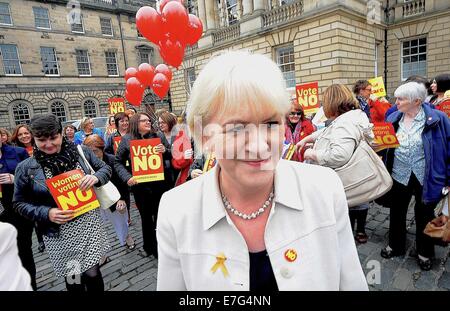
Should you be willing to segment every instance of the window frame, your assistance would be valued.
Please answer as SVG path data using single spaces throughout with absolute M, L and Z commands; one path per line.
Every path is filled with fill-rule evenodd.
M 293 87 L 295 88 L 297 81 L 296 83 L 295 72 L 296 72 L 295 67 L 295 53 L 294 46 L 293 42 L 288 44 L 282 45 L 274 47 L 275 61 L 275 62 L 280 69 L 283 75 L 283 77 L 286 83 L 286 87 L 289 88 Z M 287 50 L 288 49 L 292 49 L 293 62 L 285 63 L 281 64 L 278 59 L 282 57 L 280 55 L 279 57 L 279 52 L 283 50 Z M 282 68 L 282 66 L 286 66 L 287 65 L 293 65 L 293 71 L 284 72 Z M 293 72 L 293 79 L 291 79 L 287 80 L 284 73 Z M 293 80 L 294 84 L 292 85 L 288 84 L 288 81 L 290 81 Z
M 105 51 L 105 58 L 107 73 L 108 77 L 119 77 L 119 70 L 117 58 L 117 52 L 115 51 Z M 116 70 L 116 74 L 113 75 L 109 74 L 108 65 L 108 61 L 107 53 L 114 53 L 115 61 Z
M 74 33 L 81 34 L 85 34 L 85 31 L 83 19 L 83 14 L 80 14 L 80 20 L 81 24 L 76 24 L 74 23 L 70 25 L 71 27 L 71 32 Z M 82 31 L 78 31 L 73 29 L 74 24 L 75 25 L 81 25 Z
M 48 8 L 42 7 L 37 7 L 33 6 L 32 8 L 34 17 L 35 26 L 37 29 L 41 29 L 50 30 L 52 29 L 51 21 L 50 20 L 50 16 Z M 46 11 L 47 12 L 48 28 L 36 25 L 37 21 L 37 19 L 35 9 L 41 9 Z
M 20 56 L 17 45 L 13 44 L 0 44 L 0 55 L 1 54 L 4 71 L 5 76 L 23 76 L 23 71 L 21 66 L 20 57 Z M 1 48 L 3 46 L 14 46 L 16 50 L 17 60 L 19 65 L 20 73 L 21 74 L 10 74 L 6 73 L 6 69 L 4 55 L 3 51 Z
M 192 89 L 192 87 L 197 77 L 195 69 L 195 66 L 190 67 L 186 68 L 185 75 L 185 80 L 189 90 L 190 92 Z M 192 70 L 194 75 L 194 79 L 192 82 L 190 78 L 191 78 L 190 72 Z
M 91 98 L 88 98 L 84 100 L 83 101 L 82 107 L 83 111 L 83 115 L 84 117 L 95 118 L 98 116 L 99 110 L 97 106 L 98 106 L 96 101 L 95 100 Z M 87 102 L 92 102 L 94 106 L 95 111 L 95 115 L 94 116 L 86 114 L 86 108 L 85 106 Z
M 142 48 L 138 48 L 138 57 L 139 65 L 143 63 L 147 63 L 151 65 L 153 61 L 154 52 L 152 48 L 148 48 L 140 47 Z M 142 62 L 142 52 L 144 52 L 148 53 L 148 60 L 144 62 Z
M 114 36 L 114 32 L 112 24 L 112 19 L 109 17 L 103 17 L 101 16 L 99 17 L 101 30 L 102 36 L 111 37 L 113 37 Z M 103 29 L 104 29 L 102 25 L 102 20 L 107 20 L 109 21 L 109 25 L 111 33 L 112 34 L 107 34 L 103 33 Z
M 31 111 L 30 106 L 27 102 L 19 100 L 20 101 L 14 102 L 12 103 L 11 108 L 11 112 L 12 116 L 11 120 L 13 121 L 14 126 L 17 126 L 21 124 L 27 124 L 29 125 L 31 120 L 33 116 Z M 27 113 L 28 117 L 27 119 L 21 119 L 17 120 L 14 113 L 15 109 L 18 105 L 21 105 L 26 108 Z M 23 107 L 22 110 L 24 110 Z
M 226 8 L 225 6 L 226 12 L 226 17 L 227 25 L 230 26 L 234 25 L 234 24 L 238 23 L 239 20 L 237 15 L 238 7 L 238 0 L 224 0 L 225 2 Z M 235 8 L 236 12 L 236 19 L 235 19 L 231 21 L 229 17 L 232 12 L 233 8 Z M 237 2 L 235 4 L 230 6 L 228 5 L 228 1 L 233 1 Z
M 418 75 L 427 76 L 427 72 L 428 66 L 427 62 L 428 60 L 428 40 L 427 36 L 421 36 L 417 37 L 409 38 L 400 41 L 400 67 L 401 81 L 406 81 L 407 78 L 412 75 Z M 408 77 L 404 77 L 404 62 L 403 64 L 404 57 L 407 57 L 417 56 L 417 65 L 418 67 L 420 61 L 419 59 L 420 55 L 425 55 L 425 72 L 423 73 L 417 71 L 413 73 L 410 69 Z M 417 53 L 411 54 L 411 43 L 413 41 L 417 41 Z M 404 48 L 405 50 L 404 43 L 409 41 L 409 45 L 408 49 L 410 50 L 410 54 L 406 56 L 404 54 Z M 426 43 L 421 45 L 419 42 L 421 39 L 425 39 Z M 425 52 L 420 52 L 420 47 L 422 47 L 425 46 Z M 411 60 L 409 63 L 412 64 Z
M 65 122 L 69 119 L 68 116 L 66 106 L 64 102 L 61 100 L 57 99 L 50 102 L 49 112 L 57 117 L 57 119 L 61 121 L 61 122 Z M 56 104 L 61 104 L 63 109 L 64 115 L 64 120 L 61 120 L 61 117 L 54 113 L 53 110 L 53 105 L 55 105 Z
M 41 57 L 42 65 L 42 69 L 44 70 L 44 74 L 45 76 L 56 77 L 60 76 L 60 72 L 61 73 L 59 64 L 56 52 L 56 48 L 52 47 L 44 46 L 40 46 Z M 58 74 L 46 74 L 45 71 L 44 62 L 42 52 L 42 48 L 46 48 L 51 49 L 49 48 L 53 49 L 55 60 L 55 64 L 56 62 Z
M 0 25 L 5 26 L 13 26 L 13 19 L 12 17 L 10 4 L 6 2 L 0 2 L 0 4 L 6 4 L 8 9 L 9 16 L 10 22 L 10 24 L 0 22 Z
M 75 56 L 77 67 L 77 69 L 79 77 L 91 77 L 92 75 L 92 70 L 90 62 L 89 53 L 90 52 L 86 49 L 75 49 Z M 80 71 L 78 59 L 78 55 L 77 52 L 80 51 L 85 51 L 86 53 L 87 62 L 89 70 L 89 74 L 80 74 Z M 86 64 L 85 62 L 81 64 Z

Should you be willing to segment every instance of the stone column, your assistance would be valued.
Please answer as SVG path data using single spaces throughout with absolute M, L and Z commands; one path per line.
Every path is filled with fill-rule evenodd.
M 237 0 L 237 8 L 238 20 L 240 20 L 242 18 L 243 14 L 243 1 L 241 0 Z
M 206 14 L 205 4 L 205 0 L 197 0 L 198 12 L 199 16 L 198 16 L 201 21 L 202 22 L 204 27 L 204 30 L 205 32 L 208 28 Z
M 209 29 L 214 29 L 216 28 L 215 13 L 215 0 L 205 0 L 206 15 L 207 27 Z
M 265 0 L 253 0 L 253 4 L 254 10 L 255 11 L 265 10 L 267 6 L 267 1 Z
M 253 13 L 253 0 L 243 0 L 243 16 L 249 15 Z

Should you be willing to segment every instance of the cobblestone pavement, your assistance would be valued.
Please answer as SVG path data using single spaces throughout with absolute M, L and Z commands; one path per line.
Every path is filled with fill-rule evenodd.
M 389 223 L 389 210 L 375 205 L 370 207 L 366 228 L 369 239 L 367 243 L 358 245 L 358 252 L 364 270 L 369 281 L 370 290 L 376 291 L 385 290 L 395 291 L 436 290 L 450 291 L 450 260 L 448 260 L 450 248 L 446 247 L 436 246 L 436 255 L 432 271 L 423 271 L 417 266 L 416 259 L 408 255 L 414 248 L 414 239 L 415 229 L 413 217 L 413 208 L 409 209 L 408 218 L 408 250 L 406 256 L 389 259 L 385 259 L 380 256 L 380 249 L 386 245 Z M 120 246 L 112 227 L 109 223 L 107 228 L 112 248 L 109 254 L 110 261 L 101 268 L 105 283 L 105 289 L 109 291 L 152 291 L 156 290 L 157 261 L 153 256 L 146 257 L 142 247 L 142 239 L 139 214 L 136 208 L 132 208 L 131 217 L 133 222 L 130 231 L 136 242 L 136 248 L 132 251 L 127 250 L 125 246 Z M 46 251 L 38 253 L 36 239 L 34 239 L 34 250 L 37 269 L 37 283 L 39 291 L 58 291 L 65 290 L 64 279 L 55 277 Z

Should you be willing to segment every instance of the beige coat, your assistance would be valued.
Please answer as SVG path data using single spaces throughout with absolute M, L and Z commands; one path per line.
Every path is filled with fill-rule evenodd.
M 338 117 L 326 128 L 312 134 L 316 141 L 314 145 L 318 161 L 317 164 L 332 168 L 338 168 L 346 164 L 350 159 L 358 143 L 363 137 L 364 137 L 370 144 L 374 137 L 372 130 L 373 125 L 369 121 L 366 114 L 361 109 L 357 109 L 345 113 Z
M 342 184 L 334 171 L 328 168 L 289 161 L 281 160 L 277 167 L 275 175 L 275 198 L 265 230 L 265 243 L 279 290 L 368 290 L 367 283 L 360 264 L 349 220 L 347 203 Z M 217 166 L 209 172 L 164 194 L 160 202 L 157 227 L 158 249 L 159 254 L 158 265 L 157 290 L 197 290 L 210 291 L 249 290 L 249 253 L 246 242 L 229 217 L 223 205 L 218 184 L 218 170 L 221 168 Z M 219 268 L 214 274 L 211 270 L 221 252 L 226 257 L 225 264 L 228 277 Z M 289 251 L 297 253 L 297 258 L 291 262 L 287 260 Z
M 31 283 L 31 279 L 29 274 L 23 267 L 20 259 L 18 255 L 17 240 L 17 230 L 11 225 L 0 221 L 0 291 L 32 291 Z

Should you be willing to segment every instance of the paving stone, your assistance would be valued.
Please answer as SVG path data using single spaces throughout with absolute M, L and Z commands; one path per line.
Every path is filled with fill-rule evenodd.
M 437 285 L 438 287 L 439 288 L 447 290 L 450 290 L 450 272 L 444 272 L 440 278 Z
M 406 290 L 412 281 L 412 276 L 410 271 L 401 268 L 397 270 L 392 286 L 394 289 L 405 290 Z
M 128 280 L 137 274 L 137 272 L 138 271 L 134 270 L 122 275 L 115 279 L 111 281 L 111 287 L 113 288 L 119 284 L 120 284 L 125 281 Z
M 122 291 L 127 289 L 130 285 L 131 284 L 127 281 L 124 281 L 119 285 L 115 287 L 111 288 L 111 291 Z
M 432 290 L 435 286 L 437 279 L 437 275 L 435 272 L 431 271 L 422 271 L 419 278 L 415 283 L 415 287 L 421 290 Z

